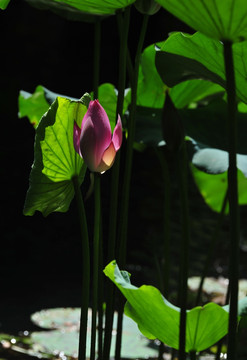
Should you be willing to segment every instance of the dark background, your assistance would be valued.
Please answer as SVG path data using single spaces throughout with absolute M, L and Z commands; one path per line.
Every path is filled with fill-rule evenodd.
M 0 115 L 2 132 L 0 152 L 1 198 L 0 305 L 0 331 L 16 333 L 20 330 L 30 329 L 29 315 L 33 312 L 43 308 L 65 306 L 79 306 L 81 294 L 81 247 L 74 201 L 66 214 L 52 214 L 45 218 L 38 212 L 32 217 L 25 217 L 22 213 L 33 156 L 34 130 L 26 118 L 18 119 L 18 94 L 21 89 L 31 92 L 40 84 L 55 92 L 78 98 L 92 90 L 93 24 L 68 21 L 48 11 L 41 11 L 31 7 L 25 1 L 12 0 L 6 10 L 0 12 L 0 25 L 1 43 L 0 54 L 1 78 Z M 130 223 L 128 256 L 129 266 L 132 270 L 148 268 L 150 264 L 149 251 L 155 238 L 159 238 L 162 230 L 162 182 L 159 165 L 150 151 L 144 155 L 135 153 L 130 206 Z M 110 82 L 117 86 L 118 70 L 118 40 L 116 20 L 113 15 L 102 22 L 102 37 L 100 83 Z M 169 32 L 177 30 L 185 31 L 189 29 L 163 10 L 150 19 L 144 47 L 158 41 L 165 40 Z M 193 194 L 198 198 L 193 210 L 202 240 L 214 222 L 214 218 L 194 188 Z M 141 17 L 133 7 L 130 28 L 130 50 L 133 58 L 139 34 Z M 109 182 L 109 174 L 105 174 L 103 180 L 104 206 L 107 212 L 107 190 Z M 90 222 L 92 214 L 92 198 L 86 205 Z M 179 216 L 175 210 L 173 218 L 176 224 Z M 209 219 L 205 224 L 202 220 L 204 213 Z M 177 198 L 172 202 L 175 209 L 179 202 Z M 218 264 L 223 272 L 225 265 Z M 179 261 L 174 257 L 173 262 Z

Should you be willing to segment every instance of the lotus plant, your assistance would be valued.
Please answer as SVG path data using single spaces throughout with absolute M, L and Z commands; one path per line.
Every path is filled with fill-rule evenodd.
M 118 120 L 112 135 L 110 123 L 109 119 L 104 109 L 101 105 L 98 100 L 90 101 L 88 109 L 82 121 L 81 130 L 75 121 L 74 126 L 74 132 L 73 137 L 75 150 L 84 160 L 88 167 L 93 172 L 97 172 L 102 173 L 109 169 L 113 164 L 115 159 L 116 153 L 120 148 L 122 143 L 122 125 L 120 116 L 118 114 Z

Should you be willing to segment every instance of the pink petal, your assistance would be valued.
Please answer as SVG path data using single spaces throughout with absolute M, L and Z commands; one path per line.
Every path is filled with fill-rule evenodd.
M 111 142 L 111 129 L 109 120 L 107 115 L 104 109 L 100 104 L 98 100 L 95 100 L 90 102 L 87 113 L 85 115 L 82 122 L 81 136 L 80 145 L 81 153 L 86 162 L 91 170 L 97 168 L 101 161 L 104 152 L 109 146 Z M 90 160 L 90 163 L 87 163 L 86 157 Z
M 95 131 L 92 120 L 89 116 L 84 123 L 83 129 L 81 132 L 80 145 L 80 149 L 81 155 L 83 158 L 88 167 L 92 172 L 96 171 L 98 164 L 95 160 L 95 149 L 97 146 Z
M 73 136 L 73 141 L 75 150 L 79 155 L 80 153 L 80 140 L 81 130 L 75 121 L 74 120 Z
M 102 157 L 102 160 L 97 169 L 97 172 L 101 172 L 100 173 L 104 172 L 110 168 L 113 164 L 115 159 L 116 153 L 115 147 L 114 146 L 112 142 L 111 142 L 110 146 L 106 149 Z
M 120 116 L 118 114 L 118 120 L 113 133 L 112 141 L 114 145 L 116 151 L 118 151 L 121 146 L 122 142 L 122 125 Z

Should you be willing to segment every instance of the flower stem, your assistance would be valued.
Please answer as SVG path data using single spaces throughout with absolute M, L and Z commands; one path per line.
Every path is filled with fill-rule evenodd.
M 147 27 L 149 15 L 143 15 L 143 21 L 135 59 L 134 76 L 133 86 L 131 90 L 131 103 L 129 119 L 128 124 L 128 138 L 126 146 L 126 154 L 123 185 L 121 206 L 120 229 L 119 263 L 120 268 L 124 266 L 126 255 L 126 245 L 127 233 L 129 200 L 130 186 L 131 172 L 132 168 L 133 148 L 135 133 L 136 107 L 138 79 L 140 59 Z
M 119 28 L 120 41 L 119 62 L 118 96 L 116 114 L 116 119 L 118 114 L 122 115 L 123 111 L 124 96 L 126 79 L 126 68 L 127 46 L 130 16 L 130 7 L 127 7 L 124 12 L 123 19 L 122 18 L 122 13 L 117 13 L 117 17 Z M 116 158 L 115 163 L 112 169 L 111 180 L 111 193 L 109 223 L 108 248 L 107 259 L 107 263 L 115 258 L 116 237 L 117 229 L 118 198 L 120 163 L 120 152 L 118 152 Z M 112 336 L 112 330 L 114 310 L 114 295 L 115 287 L 112 282 L 107 282 L 106 301 L 105 326 L 103 357 L 104 360 L 108 360 L 110 355 L 110 351 Z
M 121 204 L 119 226 L 120 224 L 120 233 L 119 237 L 120 239 L 119 246 L 118 261 L 120 268 L 124 267 L 126 259 L 126 245 L 127 239 L 128 217 L 130 187 L 133 152 L 133 148 L 135 133 L 136 106 L 137 96 L 138 79 L 140 59 L 148 23 L 149 15 L 143 15 L 143 20 L 138 44 L 136 53 L 132 87 L 131 91 L 131 101 L 130 114 L 128 124 L 128 138 L 126 146 L 126 154 L 125 163 L 123 184 Z M 120 301 L 118 312 L 118 316 L 117 335 L 116 344 L 115 359 L 118 360 L 120 359 L 121 347 L 122 328 L 123 312 L 123 301 Z
M 202 291 L 205 278 L 208 272 L 209 266 L 212 260 L 212 259 L 219 235 L 220 230 L 225 214 L 226 207 L 228 198 L 228 194 L 227 190 L 223 200 L 223 201 L 220 213 L 218 215 L 218 220 L 212 236 L 207 255 L 202 273 L 199 286 L 195 303 L 195 306 L 198 306 L 200 302 L 201 298 Z
M 190 238 L 190 231 L 189 208 L 188 200 L 187 169 L 187 158 L 186 145 L 184 141 L 181 150 L 177 153 L 178 170 L 179 186 L 181 209 L 182 236 L 181 239 L 181 250 L 179 292 L 179 305 L 181 309 L 180 312 L 180 320 L 179 343 L 179 360 L 185 360 L 186 358 L 185 348 L 186 344 L 186 318 L 187 296 L 188 265 L 188 261 Z
M 171 225 L 170 221 L 171 217 L 171 205 L 170 194 L 171 192 L 170 173 L 166 156 L 162 150 L 163 149 L 156 149 L 156 153 L 158 157 L 161 166 L 162 174 L 164 185 L 164 207 L 163 214 L 164 212 L 163 218 L 164 226 L 163 224 L 164 242 L 164 261 L 165 259 L 163 273 L 162 279 L 163 277 L 163 283 L 161 288 L 167 300 L 169 297 L 169 286 L 171 258 L 171 248 L 170 244 L 171 232 Z
M 94 214 L 94 224 L 93 259 L 93 280 L 92 303 L 92 314 L 91 337 L 91 343 L 90 360 L 95 360 L 96 331 L 97 329 L 96 325 L 96 321 L 98 304 L 98 289 L 99 261 L 100 241 L 101 207 L 100 183 L 100 174 L 95 173 L 94 194 L 95 203 Z
M 79 183 L 78 176 L 73 176 L 72 180 L 74 188 L 76 201 L 77 205 L 80 230 L 82 241 L 82 289 L 83 291 L 81 307 L 80 325 L 79 340 L 79 351 L 78 360 L 86 360 L 86 345 L 87 325 L 88 311 L 89 301 L 90 279 L 90 259 L 89 246 L 88 231 L 86 215 L 83 201 Z
M 99 20 L 95 22 L 94 29 L 94 49 L 93 68 L 93 89 L 94 99 L 97 99 L 98 97 L 99 74 L 100 68 L 100 52 L 101 32 L 101 21 Z
M 237 161 L 236 157 L 237 149 L 237 129 L 236 106 L 236 91 L 234 70 L 232 46 L 232 42 L 226 41 L 224 43 L 224 56 L 226 79 L 227 100 L 228 110 L 228 119 L 227 123 L 229 154 L 228 183 L 228 194 L 230 218 L 230 267 L 229 275 L 230 297 L 229 324 L 228 349 L 227 358 L 233 360 L 237 359 L 237 324 L 238 302 L 238 284 L 239 270 L 238 266 L 239 258 L 239 241 L 240 237 L 239 222 L 238 188 L 237 171 Z

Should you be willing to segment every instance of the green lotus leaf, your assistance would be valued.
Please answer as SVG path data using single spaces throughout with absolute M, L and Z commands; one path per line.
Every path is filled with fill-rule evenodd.
M 112 261 L 104 270 L 105 275 L 111 279 L 127 299 L 127 303 L 125 307 L 125 313 L 137 322 L 140 330 L 144 335 L 152 339 L 156 338 L 177 350 L 179 346 L 179 333 L 180 309 L 169 303 L 155 287 L 144 285 L 139 288 L 134 286 L 130 283 L 129 274 L 125 271 L 120 271 L 115 261 Z M 221 338 L 227 334 L 228 328 L 228 313 L 221 307 L 214 303 L 210 303 L 202 307 L 197 307 L 187 311 L 186 334 L 186 351 L 200 351 L 206 349 L 215 343 Z
M 33 215 L 37 209 L 45 216 L 55 211 L 65 212 L 68 210 L 70 203 L 74 196 L 73 177 L 78 176 L 80 185 L 84 178 L 86 167 L 81 157 L 75 152 L 73 144 L 73 131 L 74 121 L 80 122 L 84 115 L 87 109 L 82 100 L 76 101 L 58 97 L 41 119 L 36 131 L 34 150 L 34 162 L 31 170 L 29 182 L 29 188 L 26 197 L 24 208 L 24 215 Z
M 0 9 L 5 10 L 7 7 L 10 1 L 11 0 L 0 0 Z
M 98 21 L 99 17 L 102 18 L 102 17 L 115 14 L 116 11 L 124 8 L 132 4 L 136 0 L 109 0 L 107 1 L 101 0 L 41 0 L 26 0 L 29 4 L 37 8 L 46 10 L 48 9 L 54 12 L 59 15 L 71 20 L 89 22 L 93 22 Z
M 212 81 L 225 89 L 226 85 L 225 70 L 223 54 L 223 44 L 219 41 L 210 38 L 198 32 L 192 35 L 181 33 L 174 33 L 162 44 L 156 55 L 156 66 L 160 76 L 167 86 L 172 87 L 183 81 L 194 79 L 202 79 Z M 235 71 L 236 87 L 236 93 L 239 100 L 247 104 L 247 84 L 246 80 L 247 74 L 246 63 L 247 49 L 246 42 L 233 44 L 233 54 Z
M 157 0 L 164 8 L 194 29 L 203 33 L 208 36 L 222 41 L 226 40 L 234 42 L 242 41 L 242 40 L 247 39 L 247 2 L 244 0 Z

